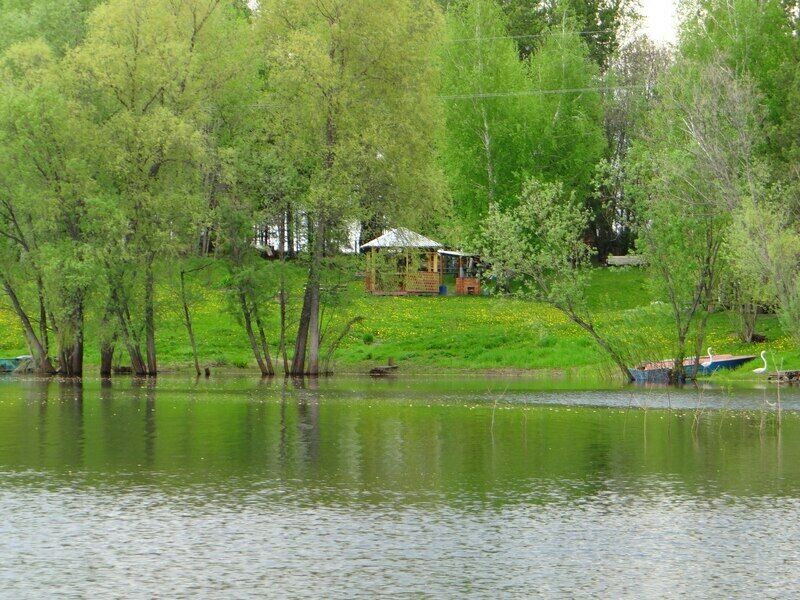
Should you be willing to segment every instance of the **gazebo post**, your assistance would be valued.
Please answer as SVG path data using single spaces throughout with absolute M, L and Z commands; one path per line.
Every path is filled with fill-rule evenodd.
M 375 257 L 376 249 L 371 247 L 368 254 L 368 284 L 369 291 L 374 293 L 377 289 L 376 272 L 376 261 Z

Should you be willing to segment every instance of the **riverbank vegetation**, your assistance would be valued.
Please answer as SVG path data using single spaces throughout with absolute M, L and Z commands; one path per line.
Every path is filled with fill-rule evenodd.
M 521 0 L 266 0 L 257 5 L 239 0 L 74 0 L 56 12 L 47 0 L 0 0 L 0 281 L 5 299 L 3 349 L 31 354 L 38 372 L 83 375 L 85 358 L 105 375 L 122 366 L 139 375 L 155 375 L 163 364 L 252 364 L 263 374 L 314 374 L 394 358 L 420 369 L 564 369 L 636 362 L 673 356 L 676 370 L 710 343 L 727 352 L 793 352 L 800 335 L 800 193 L 797 148 L 800 40 L 796 3 L 773 0 L 691 0 L 675 47 L 659 47 L 639 33 L 635 1 L 561 0 L 535 9 Z M 483 253 L 488 298 L 380 298 L 366 296 L 356 276 L 363 267 L 350 251 L 390 226 L 414 227 L 456 248 Z M 647 270 L 615 274 L 594 270 L 609 254 L 641 253 Z M 649 291 L 625 296 L 631 286 Z
M 352 280 L 348 286 L 346 303 L 328 312 L 333 321 L 330 327 L 337 332 L 355 313 L 365 316 L 342 342 L 330 366 L 337 372 L 361 373 L 392 358 L 400 364 L 402 373 L 467 373 L 490 372 L 516 374 L 533 371 L 564 377 L 597 380 L 618 377 L 615 367 L 590 337 L 557 309 L 527 298 L 485 297 L 376 297 L 366 294 L 361 280 Z M 653 357 L 666 357 L 671 349 L 669 306 L 656 300 L 648 272 L 637 268 L 618 269 L 598 269 L 592 272 L 586 298 L 599 326 L 632 363 Z M 223 264 L 187 276 L 187 291 L 201 368 L 209 367 L 213 370 L 258 369 L 236 307 L 220 282 Z M 768 348 L 770 365 L 791 367 L 800 363 L 800 358 L 790 337 L 784 334 L 775 315 L 761 317 L 758 329 L 768 337 L 767 343 L 752 345 L 739 340 L 734 315 L 721 311 L 710 316 L 707 333 L 708 344 L 721 351 L 754 354 Z M 176 286 L 170 276 L 156 284 L 157 341 L 163 370 L 193 371 L 193 357 Z M 0 311 L 0 354 L 12 356 L 25 352 L 24 340 L 12 311 Z M 271 347 L 279 346 L 280 313 L 277 307 L 263 316 Z M 89 346 L 85 357 L 93 372 L 100 362 L 99 348 Z M 90 319 L 87 325 L 87 335 L 92 338 L 102 324 Z M 297 271 L 293 290 L 302 291 L 302 271 Z M 751 377 L 754 364 L 745 366 L 737 377 Z M 124 353 L 114 360 L 119 367 L 128 365 Z M 296 321 L 297 314 L 289 316 L 290 325 Z

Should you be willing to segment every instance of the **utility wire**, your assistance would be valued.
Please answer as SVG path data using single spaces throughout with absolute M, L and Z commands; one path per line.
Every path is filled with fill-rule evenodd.
M 573 31 L 561 32 L 556 29 L 546 33 L 518 35 L 496 36 L 464 38 L 458 38 L 442 41 L 445 43 L 459 43 L 463 42 L 476 41 L 510 39 L 524 39 L 546 37 L 554 34 L 561 33 L 584 35 L 607 33 L 616 31 L 616 29 L 611 28 L 607 29 L 584 31 Z
M 642 85 L 634 86 L 604 87 L 569 88 L 565 89 L 539 90 L 526 90 L 502 92 L 494 92 L 463 94 L 459 94 L 439 95 L 438 98 L 445 100 L 458 100 L 481 99 L 525 96 L 546 95 L 575 93 L 619 91 L 626 90 L 644 89 L 648 86 Z
M 629 86 L 617 86 L 574 88 L 569 88 L 545 90 L 539 89 L 499 92 L 471 93 L 459 94 L 447 94 L 435 96 L 439 99 L 459 101 L 460 100 L 483 99 L 514 97 L 578 93 L 599 92 L 608 92 L 646 89 L 652 86 L 644 85 L 633 85 Z M 262 102 L 258 102 L 253 104 L 247 105 L 251 108 L 270 108 L 270 106 Z M 268 93 L 267 96 L 274 96 L 274 93 Z

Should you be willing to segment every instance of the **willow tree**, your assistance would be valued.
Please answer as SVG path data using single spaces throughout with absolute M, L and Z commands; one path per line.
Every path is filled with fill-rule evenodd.
M 216 97 L 239 73 L 239 31 L 235 28 L 241 17 L 237 7 L 221 0 L 190 0 L 185 2 L 124 0 L 114 0 L 99 7 L 90 17 L 86 40 L 69 58 L 77 83 L 95 103 L 94 117 L 99 124 L 104 146 L 107 195 L 115 200 L 108 203 L 109 221 L 119 226 L 109 232 L 104 254 L 110 312 L 115 315 L 120 336 L 127 347 L 136 374 L 155 374 L 157 370 L 155 335 L 155 272 L 158 262 L 175 255 L 176 249 L 184 247 L 186 238 L 195 235 L 205 214 L 202 189 L 204 161 L 208 155 L 209 138 L 207 124 L 218 116 Z M 146 357 L 141 352 L 144 342 Z
M 3 274 L 3 286 L 22 322 L 31 351 L 41 370 L 51 370 L 48 358 L 50 329 L 56 334 L 60 371 L 65 375 L 80 376 L 83 368 L 84 326 L 87 299 L 94 277 L 90 205 L 97 191 L 92 161 L 95 154 L 92 140 L 93 126 L 85 117 L 85 106 L 70 96 L 59 76 L 61 66 L 47 46 L 39 41 L 13 46 L 5 55 L 0 68 L 5 76 L 0 111 L 0 185 L 1 191 L 0 230 L 7 251 L 13 255 L 5 268 L 13 270 L 24 266 L 35 283 L 39 307 L 36 317 L 39 323 L 39 334 L 34 337 L 10 272 Z
M 774 305 L 787 331 L 797 336 L 798 292 L 796 276 L 800 196 L 797 138 L 800 133 L 800 120 L 796 108 L 800 95 L 800 42 L 797 37 L 796 3 L 773 0 L 693 0 L 681 30 L 679 49 L 682 56 L 708 68 L 725 71 L 714 92 L 719 99 L 714 114 L 722 114 L 734 124 L 728 146 L 716 155 L 739 161 L 741 201 L 734 215 L 734 241 L 728 247 L 732 262 L 731 280 L 726 287 L 733 290 L 743 325 L 743 338 L 752 339 L 758 305 Z
M 305 166 L 308 185 L 301 196 L 293 200 L 308 216 L 310 264 L 291 368 L 292 374 L 320 373 L 320 306 L 322 273 L 328 237 L 351 221 L 369 219 L 369 212 L 381 212 L 387 220 L 408 222 L 424 211 L 433 211 L 441 196 L 440 176 L 435 159 L 439 120 L 433 47 L 439 21 L 437 9 L 430 0 L 388 0 L 377 4 L 367 0 L 276 0 L 262 5 L 261 26 L 268 53 L 268 89 L 262 105 L 271 117 L 270 129 L 277 147 L 294 162 Z M 379 190 L 378 197 L 371 197 L 371 190 Z
M 706 322 L 718 299 L 725 258 L 724 247 L 730 236 L 733 215 L 758 198 L 747 198 L 756 192 L 758 129 L 759 109 L 746 88 L 738 84 L 733 73 L 722 63 L 704 64 L 681 59 L 659 86 L 660 102 L 648 119 L 648 127 L 633 151 L 636 162 L 639 226 L 639 243 L 656 275 L 663 297 L 667 299 L 675 323 L 673 348 L 676 373 L 682 374 L 683 360 L 689 350 L 699 355 L 705 333 Z

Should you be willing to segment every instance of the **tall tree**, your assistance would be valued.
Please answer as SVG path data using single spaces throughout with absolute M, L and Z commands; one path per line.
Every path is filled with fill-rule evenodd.
M 681 30 L 679 50 L 683 56 L 705 65 L 723 64 L 730 76 L 723 87 L 730 95 L 722 100 L 724 112 L 740 111 L 734 143 L 727 150 L 727 155 L 739 158 L 742 195 L 740 204 L 735 212 L 728 252 L 731 280 L 726 286 L 741 317 L 744 338 L 752 339 L 758 305 L 775 305 L 787 331 L 797 336 L 794 324 L 798 313 L 797 280 L 793 275 L 798 257 L 797 234 L 800 211 L 800 170 L 798 166 L 800 121 L 795 108 L 800 98 L 800 43 L 797 36 L 797 3 L 777 0 L 696 0 L 687 4 L 690 9 Z
M 628 31 L 634 26 L 638 19 L 638 3 L 634 0 L 496 0 L 507 17 L 507 36 L 515 40 L 520 58 L 526 59 L 537 51 L 546 35 L 547 30 L 559 22 L 564 9 L 569 10 L 577 19 L 575 32 L 579 32 L 590 49 L 590 57 L 604 72 L 611 60 L 622 44 Z M 458 4 L 462 0 L 439 0 L 440 4 L 445 11 Z
M 532 89 L 536 92 L 532 97 L 530 122 L 535 134 L 535 147 L 530 171 L 541 179 L 559 181 L 585 205 L 591 202 L 591 182 L 596 166 L 601 159 L 606 145 L 603 127 L 604 109 L 597 66 L 590 60 L 588 47 L 579 35 L 574 33 L 575 21 L 565 11 L 560 22 L 549 30 L 540 49 L 530 60 Z
M 661 289 L 671 308 L 675 324 L 674 352 L 676 373 L 680 376 L 687 351 L 694 350 L 696 356 L 700 354 L 708 316 L 717 301 L 724 258 L 723 247 L 729 236 L 732 216 L 742 205 L 752 175 L 756 139 L 749 132 L 757 131 L 758 111 L 731 71 L 722 63 L 705 64 L 683 59 L 676 64 L 660 87 L 661 101 L 651 115 L 642 142 L 632 154 L 639 165 L 634 171 L 639 177 L 639 242 L 657 276 Z M 687 348 L 690 338 L 694 340 L 693 348 Z
M 5 81 L 0 110 L 0 134 L 5 185 L 3 229 L 5 238 L 16 243 L 20 259 L 28 261 L 38 289 L 40 333 L 38 341 L 46 355 L 48 344 L 48 325 L 55 331 L 59 349 L 60 371 L 67 375 L 82 375 L 83 366 L 84 325 L 87 296 L 93 276 L 89 205 L 96 189 L 91 159 L 95 154 L 92 143 L 94 129 L 85 116 L 85 106 L 70 98 L 60 77 L 60 66 L 47 46 L 38 41 L 14 46 L 7 52 L 3 61 Z M 29 341 L 41 367 L 48 368 L 41 351 L 28 332 Z M 12 279 L 6 275 L 4 284 L 15 306 Z M 17 314 L 26 321 L 18 308 Z
M 442 94 L 445 100 L 446 127 L 444 139 L 444 163 L 454 203 L 454 211 L 466 232 L 460 236 L 466 238 L 493 203 L 508 204 L 519 194 L 524 176 L 530 168 L 534 150 L 532 134 L 535 130 L 532 99 L 527 93 L 531 88 L 525 65 L 518 58 L 514 41 L 504 37 L 507 33 L 504 15 L 495 0 L 465 0 L 450 5 L 446 17 L 445 37 L 442 47 Z
M 632 206 L 626 197 L 626 161 L 632 142 L 643 135 L 647 122 L 647 115 L 657 102 L 657 83 L 667 72 L 672 61 L 672 54 L 670 50 L 654 43 L 644 35 L 632 40 L 622 48 L 614 59 L 605 78 L 608 90 L 604 95 L 605 129 L 608 146 L 596 172 L 591 227 L 591 234 L 600 259 L 604 260 L 609 254 L 626 254 L 633 248 L 635 241 L 634 232 L 630 225 L 635 216 L 630 213 Z
M 532 2 L 531 0 L 499 0 L 508 18 L 508 32 L 516 40 L 520 56 L 523 59 L 536 53 L 546 35 L 548 29 L 558 24 L 563 10 L 569 10 L 576 18 L 574 31 L 579 32 L 589 49 L 589 54 L 593 62 L 603 71 L 607 69 L 612 59 L 619 49 L 628 31 L 634 25 L 638 18 L 636 1 L 630 0 L 577 0 Z
M 208 123 L 219 116 L 217 98 L 223 89 L 236 84 L 242 57 L 241 12 L 230 3 L 219 0 L 191 0 L 186 2 L 115 0 L 101 6 L 91 15 L 86 40 L 70 57 L 75 77 L 96 100 L 95 118 L 100 125 L 105 145 L 107 191 L 117 199 L 113 206 L 123 227 L 106 246 L 105 260 L 112 305 L 135 372 L 154 375 L 157 371 L 155 336 L 155 271 L 157 262 L 171 256 L 186 236 L 196 235 L 203 212 L 201 164 L 208 155 Z M 145 345 L 145 358 L 140 350 L 142 341 Z
M 701 62 L 710 63 L 720 60 L 738 77 L 747 76 L 754 82 L 767 110 L 767 129 L 769 149 L 777 157 L 783 157 L 791 167 L 796 161 L 796 109 L 800 77 L 800 41 L 794 33 L 793 21 L 780 0 L 694 0 L 688 4 L 690 17 L 683 23 L 680 33 L 679 53 L 684 57 Z
M 380 212 L 391 221 L 411 221 L 424 210 L 433 211 L 441 196 L 440 176 L 436 164 L 436 135 L 439 129 L 439 114 L 435 97 L 436 75 L 432 53 L 438 23 L 436 7 L 428 0 L 390 0 L 377 4 L 364 0 L 277 0 L 262 6 L 262 26 L 269 53 L 268 90 L 263 107 L 271 112 L 273 132 L 278 148 L 307 168 L 308 188 L 296 204 L 308 215 L 310 265 L 291 369 L 293 374 L 320 373 L 320 306 L 322 273 L 329 237 L 353 219 L 363 219 L 379 209 L 363 199 L 381 181 Z

